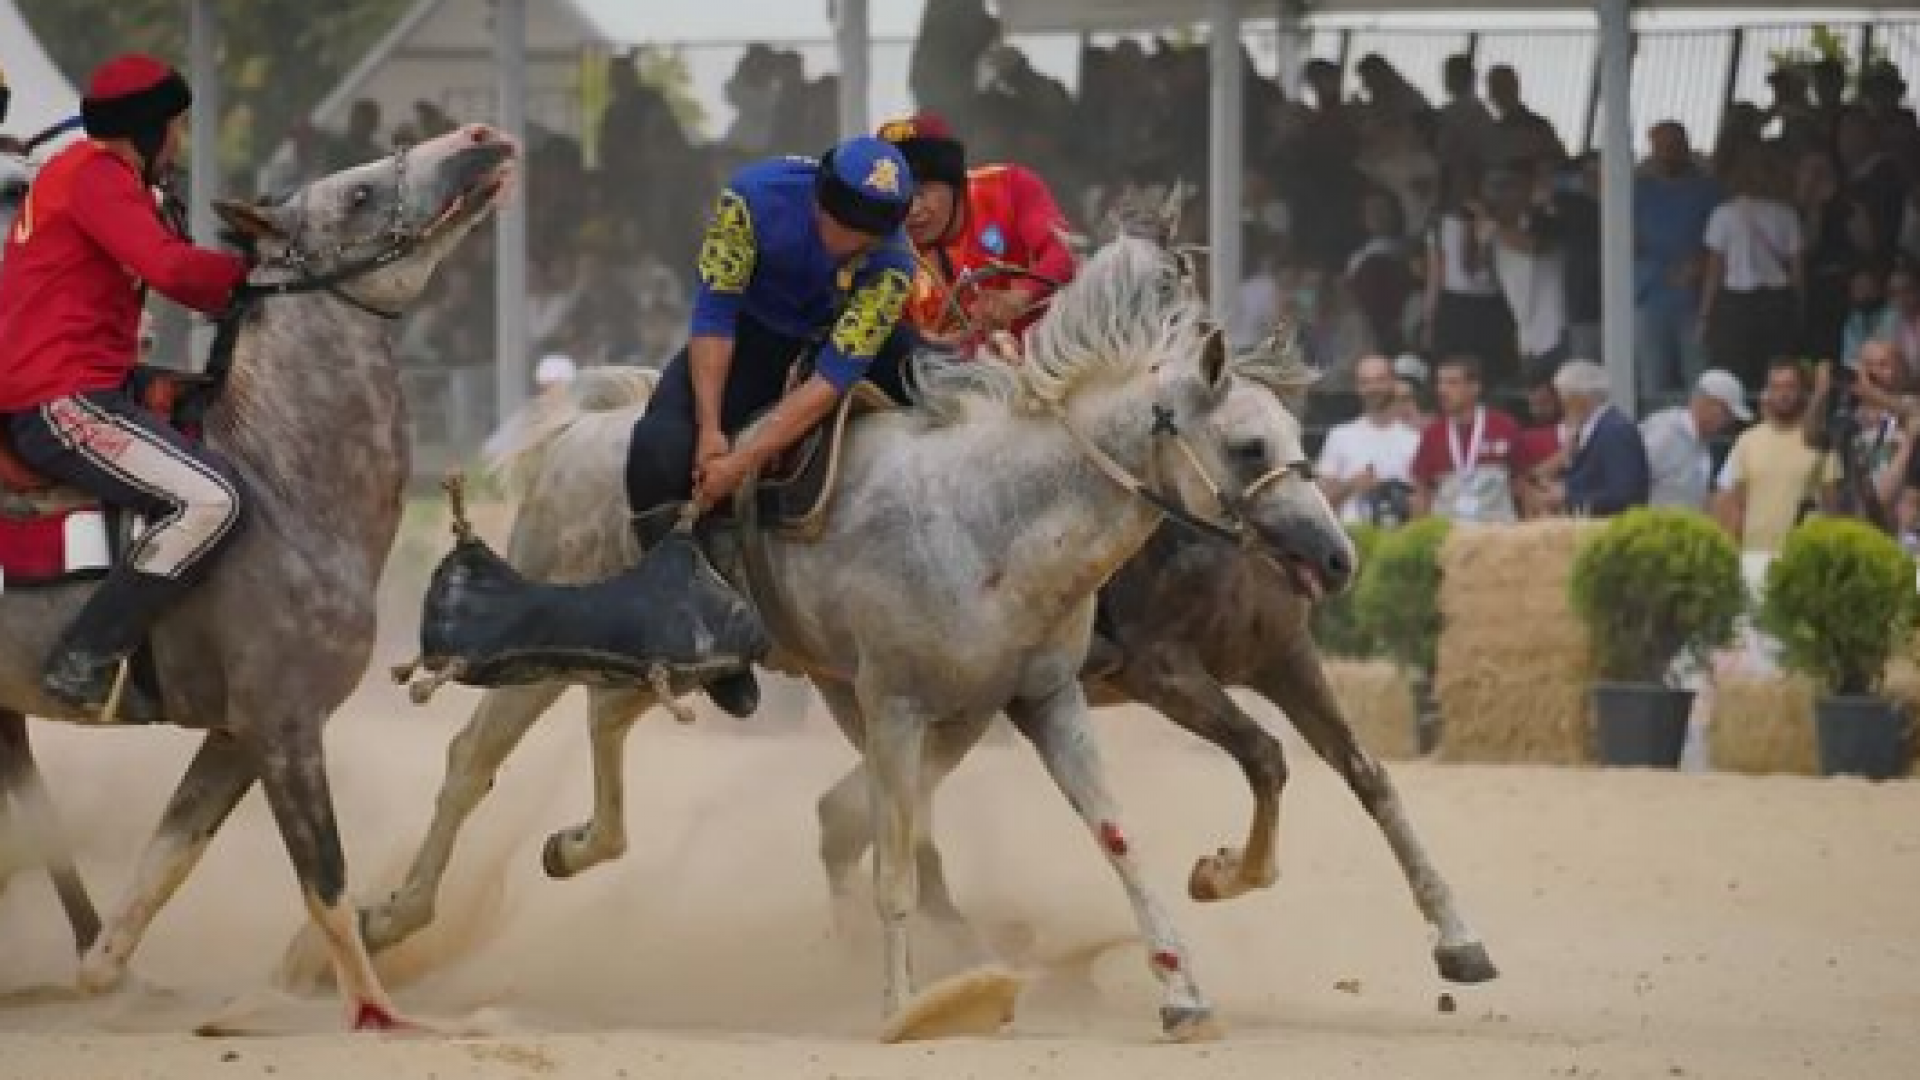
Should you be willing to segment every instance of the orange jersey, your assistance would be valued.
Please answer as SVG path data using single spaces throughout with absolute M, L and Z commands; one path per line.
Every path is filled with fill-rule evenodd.
M 967 327 L 947 311 L 954 281 L 968 272 L 990 266 L 1009 266 L 1033 271 L 1061 284 L 1072 278 L 1076 266 L 1066 242 L 1068 227 L 1064 216 L 1044 182 L 1032 171 L 1019 165 L 989 165 L 970 170 L 966 203 L 960 222 L 944 243 L 917 251 L 919 268 L 906 312 L 916 330 L 947 338 Z M 988 279 L 981 287 L 962 290 L 957 306 L 971 318 L 981 290 L 1013 290 L 1036 300 L 1050 293 L 1055 287 L 1023 276 Z M 1014 325 L 1015 333 L 1024 331 L 1041 313 L 1036 309 Z

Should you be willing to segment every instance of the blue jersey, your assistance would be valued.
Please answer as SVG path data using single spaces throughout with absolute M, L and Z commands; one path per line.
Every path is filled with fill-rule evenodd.
M 733 338 L 736 318 L 743 312 L 780 335 L 809 340 L 826 338 L 815 360 L 816 371 L 842 393 L 860 379 L 899 324 L 915 271 L 910 243 L 902 230 L 844 265 L 837 264 L 822 244 L 815 221 L 814 183 L 819 163 L 809 158 L 787 157 L 752 164 L 735 173 L 720 196 L 697 260 L 699 281 L 691 322 L 692 336 Z

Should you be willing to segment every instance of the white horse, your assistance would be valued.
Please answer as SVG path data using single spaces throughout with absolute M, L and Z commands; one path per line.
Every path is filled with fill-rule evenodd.
M 1099 762 L 1078 675 L 1086 652 L 1096 589 L 1140 549 L 1168 511 L 1239 533 L 1331 593 L 1346 586 L 1356 560 L 1345 530 L 1308 475 L 1299 424 L 1271 391 L 1236 374 L 1174 254 L 1151 240 L 1125 236 L 1098 250 L 1030 333 L 1019 365 L 919 357 L 919 404 L 856 420 L 823 534 L 808 542 L 766 538 L 778 623 L 770 668 L 811 678 L 838 722 L 865 757 L 875 812 L 875 895 L 883 930 L 886 1017 L 898 1021 L 915 991 L 906 922 L 918 903 L 914 845 L 928 834 L 927 744 L 972 740 L 1002 710 L 1032 742 L 1056 783 L 1098 841 L 1129 895 L 1163 994 L 1162 1023 L 1169 1036 L 1189 1037 L 1211 1029 L 1211 1011 L 1171 917 L 1142 876 Z M 537 580 L 581 582 L 608 577 L 634 564 L 638 547 L 628 528 L 622 465 L 649 383 L 623 372 L 585 371 L 562 396 L 535 404 L 508 426 L 495 458 L 521 499 L 509 554 L 519 572 Z M 523 733 L 566 687 L 556 682 L 490 691 L 452 747 L 433 822 L 402 888 L 363 919 L 376 950 L 426 925 L 458 831 Z M 594 819 L 555 835 L 546 851 L 549 872 L 566 877 L 624 852 L 622 749 L 629 726 L 654 699 L 646 690 L 593 689 Z

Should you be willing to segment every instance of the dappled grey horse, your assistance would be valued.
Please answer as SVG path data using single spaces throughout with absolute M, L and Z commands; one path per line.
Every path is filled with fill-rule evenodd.
M 207 732 L 103 934 L 79 924 L 82 988 L 99 992 L 118 985 L 149 924 L 194 868 L 214 834 L 255 782 L 261 783 L 356 1027 L 386 1028 L 398 1023 L 346 900 L 349 885 L 327 777 L 322 726 L 361 680 L 375 637 L 377 583 L 397 530 L 409 456 L 404 408 L 389 323 L 422 294 L 435 268 L 489 211 L 517 168 L 519 149 L 491 128 L 474 125 L 311 183 L 278 205 L 219 204 L 224 221 L 254 245 L 261 260 L 240 300 L 225 386 L 204 417 L 205 438 L 234 464 L 247 494 L 249 525 L 206 582 L 156 625 L 152 645 L 163 711 L 173 724 Z M 91 585 L 6 591 L 0 608 L 0 771 L 33 833 L 48 831 L 25 739 L 24 714 L 60 720 L 81 719 L 39 693 L 39 663 Z
M 926 746 L 977 728 L 1003 710 L 1036 747 L 1053 778 L 1099 842 L 1130 896 L 1162 994 L 1162 1024 L 1175 1037 L 1206 1031 L 1212 1014 L 1167 911 L 1142 878 L 1100 769 L 1079 680 L 1097 587 L 1144 544 L 1163 514 L 1143 493 L 1175 512 L 1232 517 L 1249 537 L 1334 590 L 1345 586 L 1355 558 L 1348 537 L 1306 471 L 1298 424 L 1271 392 L 1236 375 L 1170 251 L 1151 241 L 1127 236 L 1099 250 L 1031 333 L 1020 366 L 919 357 L 919 405 L 856 420 L 823 533 L 811 543 L 767 537 L 768 554 L 779 611 L 770 668 L 809 677 L 865 757 L 879 814 L 874 883 L 885 957 L 885 1015 L 897 1020 L 914 992 L 906 924 L 919 899 L 913 850 L 927 828 Z M 624 456 L 649 383 L 635 373 L 585 372 L 566 395 L 538 403 L 516 419 L 497 449 L 520 501 L 509 551 L 525 576 L 548 582 L 592 582 L 620 572 L 639 557 L 622 498 Z M 491 690 L 453 743 L 433 822 L 401 889 L 365 915 L 369 944 L 382 949 L 426 925 L 460 827 L 486 793 L 500 765 L 565 684 Z M 549 839 L 546 867 L 566 877 L 625 851 L 622 744 L 649 691 L 591 689 L 595 795 L 592 822 Z

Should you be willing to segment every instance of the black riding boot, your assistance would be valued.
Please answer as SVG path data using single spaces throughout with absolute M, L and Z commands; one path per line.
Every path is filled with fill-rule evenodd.
M 750 667 L 740 673 L 721 676 L 709 682 L 703 689 L 711 701 L 724 712 L 738 719 L 750 718 L 757 710 L 760 698 L 760 689 L 754 671 Z M 670 504 L 632 515 L 633 527 L 643 555 L 671 531 L 678 519 L 680 504 Z
M 103 712 L 123 660 L 128 660 L 141 644 L 152 622 L 190 587 L 186 583 L 170 578 L 142 573 L 123 565 L 107 577 L 58 640 L 43 669 L 41 688 L 54 699 L 98 717 Z M 122 693 L 116 720 L 146 724 L 161 719 L 159 704 L 138 691 L 130 676 Z

